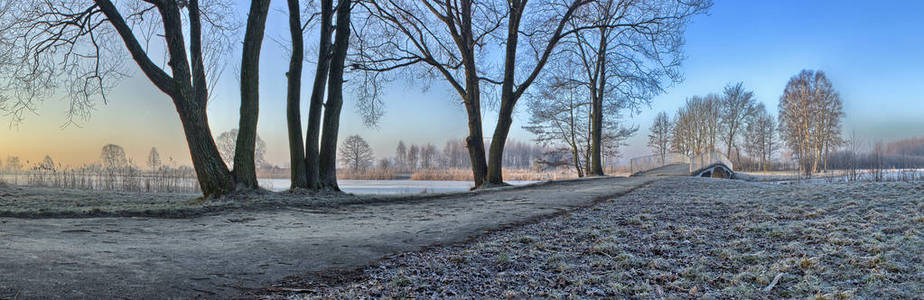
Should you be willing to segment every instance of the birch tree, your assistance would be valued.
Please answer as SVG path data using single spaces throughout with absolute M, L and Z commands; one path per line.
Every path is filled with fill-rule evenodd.
M 803 70 L 788 82 L 779 103 L 779 128 L 781 137 L 798 158 L 800 169 L 807 175 L 817 172 L 819 168 L 819 163 L 823 163 L 829 149 L 842 143 L 840 128 L 843 115 L 843 107 L 840 97 L 823 71 Z
M 148 157 L 146 161 L 147 166 L 152 170 L 156 170 L 160 168 L 162 164 L 161 160 L 160 155 L 156 147 L 152 147 L 149 153 Z
M 719 129 L 720 117 L 720 110 L 719 97 L 715 95 L 708 95 L 705 97 L 695 96 L 687 99 L 684 105 L 678 110 L 674 119 L 671 142 L 671 146 L 674 151 L 682 153 L 688 156 L 696 156 L 705 153 L 715 151 L 716 140 Z
M 776 122 L 774 117 L 767 112 L 763 104 L 761 103 L 756 106 L 754 113 L 747 119 L 744 134 L 745 139 L 744 144 L 745 152 L 757 162 L 757 169 L 767 171 L 774 153 L 778 150 L 779 146 L 777 142 L 776 131 Z

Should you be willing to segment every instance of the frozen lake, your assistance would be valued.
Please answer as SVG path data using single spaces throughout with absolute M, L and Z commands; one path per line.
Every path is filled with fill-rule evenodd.
M 473 187 L 473 182 L 467 181 L 434 181 L 412 180 L 338 180 L 339 185 L 342 190 L 349 193 L 360 194 L 407 194 L 430 193 L 438 193 L 467 191 Z M 273 191 L 280 191 L 288 189 L 290 185 L 290 179 L 259 179 L 260 186 Z M 513 185 L 522 185 L 538 182 L 536 181 L 506 181 Z

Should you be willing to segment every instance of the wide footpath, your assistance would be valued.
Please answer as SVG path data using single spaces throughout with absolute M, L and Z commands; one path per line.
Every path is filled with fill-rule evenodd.
M 239 210 L 185 219 L 169 219 L 142 217 L 68 218 L 0 218 L 0 298 L 44 298 L 48 297 L 93 298 L 233 297 L 266 287 L 288 276 L 356 269 L 370 264 L 389 254 L 463 242 L 482 234 L 616 197 L 659 179 L 654 177 L 618 178 L 614 177 L 539 184 L 530 186 L 425 198 L 319 208 L 289 208 L 270 210 Z

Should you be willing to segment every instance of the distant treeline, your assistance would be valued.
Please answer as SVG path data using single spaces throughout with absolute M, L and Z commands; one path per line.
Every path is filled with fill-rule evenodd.
M 887 155 L 896 156 L 924 156 L 924 137 L 920 137 L 914 138 L 905 139 L 885 144 L 884 150 L 883 154 Z

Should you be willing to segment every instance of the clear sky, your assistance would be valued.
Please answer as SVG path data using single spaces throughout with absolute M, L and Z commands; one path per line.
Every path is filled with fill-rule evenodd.
M 641 129 L 624 150 L 623 158 L 646 154 L 647 129 L 655 113 L 662 111 L 673 113 L 686 97 L 720 91 L 728 83 L 742 81 L 774 114 L 780 96 L 788 79 L 803 69 L 820 69 L 826 71 L 845 103 L 845 136 L 854 132 L 865 141 L 888 140 L 924 135 L 924 1 L 716 1 L 709 15 L 696 17 L 687 30 L 686 60 L 683 65 L 684 81 L 669 88 L 639 115 L 628 117 L 624 122 L 638 125 Z M 50 99 L 40 106 L 37 115 L 29 115 L 23 123 L 12 128 L 0 127 L 0 159 L 14 154 L 33 162 L 48 154 L 67 165 L 76 166 L 98 158 L 100 148 L 107 143 L 120 144 L 140 165 L 153 145 L 159 148 L 162 158 L 172 157 L 180 163 L 188 163 L 189 159 L 178 118 L 170 100 L 158 91 L 138 72 L 136 65 L 128 64 L 135 75 L 113 90 L 108 104 L 100 104 L 90 120 L 80 125 L 62 128 L 66 100 Z M 355 110 L 352 95 L 348 93 L 342 117 L 341 137 L 358 133 L 369 141 L 380 157 L 392 155 L 398 139 L 414 143 L 433 143 L 440 146 L 449 138 L 460 138 L 467 134 L 464 111 L 457 99 L 440 81 L 411 83 L 395 82 L 385 94 L 386 114 L 377 128 L 365 128 Z M 284 1 L 273 1 L 261 64 L 261 101 L 258 133 L 267 143 L 267 160 L 283 166 L 288 158 L 285 116 L 285 73 L 288 61 L 287 52 L 271 39 L 286 41 L 288 36 Z M 236 127 L 239 97 L 235 67 L 240 55 L 234 54 L 210 104 L 209 115 L 213 131 L 217 133 Z M 533 137 L 521 128 L 526 121 L 525 105 L 521 105 L 512 132 L 512 139 L 529 140 Z M 484 122 L 486 137 L 492 134 L 496 111 L 487 109 Z M 309 93 L 314 65 L 306 65 L 304 93 Z M 246 14 L 247 4 L 237 3 L 242 20 Z

